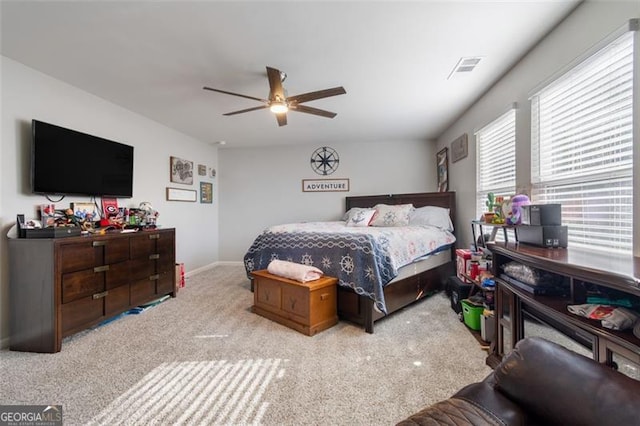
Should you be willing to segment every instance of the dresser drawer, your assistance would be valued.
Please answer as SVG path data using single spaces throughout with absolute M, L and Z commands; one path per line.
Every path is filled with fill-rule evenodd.
M 105 298 L 105 305 L 104 307 L 106 316 L 109 317 L 127 310 L 130 306 L 130 285 L 126 285 L 115 288 L 108 290 L 108 294 Z
M 156 241 L 156 250 L 161 256 L 166 257 L 174 257 L 175 244 L 173 236 L 164 234 L 161 234 L 161 238 Z
M 130 265 L 129 261 L 126 261 L 117 263 L 110 264 L 108 269 L 105 273 L 106 281 L 106 289 L 110 289 L 118 287 L 123 285 L 128 284 L 131 279 L 131 272 Z
M 82 243 L 62 245 L 60 248 L 61 266 L 61 272 L 64 273 L 84 270 L 103 264 L 103 251 L 101 247 L 95 247 L 91 244 L 94 243 L 90 240 Z
M 104 276 L 102 272 L 95 273 L 93 269 L 91 269 L 64 274 L 62 277 L 62 302 L 63 304 L 98 293 L 104 291 Z
M 103 316 L 103 306 L 104 302 L 102 298 L 95 299 L 90 296 L 61 305 L 62 323 L 62 332 L 63 336 L 71 334 L 77 330 L 86 328 L 87 324 L 93 324 Z
M 156 280 L 147 279 L 139 280 L 131 284 L 130 289 L 130 296 L 131 306 L 136 306 L 150 301 L 156 293 Z
M 149 260 L 147 256 L 146 258 L 138 258 L 134 259 L 129 262 L 130 268 L 131 280 L 141 280 L 149 277 L 155 274 L 155 268 L 156 264 L 154 260 Z
M 159 252 L 159 248 L 166 247 L 170 244 L 173 244 L 174 239 L 172 234 L 159 232 L 146 232 L 141 235 L 137 235 L 131 238 L 130 243 L 130 254 L 131 258 L 146 257 L 151 254 L 156 254 Z
M 156 291 L 159 296 L 167 294 L 173 292 L 175 289 L 175 281 L 174 283 L 175 275 L 175 269 L 170 272 L 159 273 L 159 277 L 157 281 L 156 287 Z
M 124 238 L 119 238 L 106 241 L 106 244 L 103 246 L 104 250 L 104 264 L 112 264 L 125 261 L 129 259 L 130 255 L 130 245 L 128 239 Z
M 111 239 L 97 239 L 89 240 L 78 243 L 62 245 L 60 250 L 61 262 L 61 272 L 63 273 L 76 271 L 91 268 L 91 267 L 105 265 L 125 261 L 129 258 L 129 241 L 125 238 L 113 238 Z

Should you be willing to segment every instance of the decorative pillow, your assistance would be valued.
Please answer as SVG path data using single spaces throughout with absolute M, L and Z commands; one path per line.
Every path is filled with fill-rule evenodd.
M 376 213 L 376 209 L 360 208 L 352 208 L 347 212 L 346 217 L 346 226 L 360 227 L 364 227 L 369 226 L 371 220 Z
M 367 208 L 353 207 L 343 214 L 342 219 L 343 221 L 347 221 L 352 214 L 353 216 L 356 212 L 370 210 L 374 209 L 372 208 Z
M 409 219 L 409 225 L 425 225 L 438 227 L 445 230 L 453 231 L 454 227 L 450 217 L 450 213 L 449 209 L 435 206 L 427 206 L 418 208 L 411 212 Z
M 409 215 L 414 208 L 412 204 L 391 205 L 379 204 L 373 208 L 377 211 L 370 224 L 372 226 L 382 227 L 405 226 L 409 224 Z

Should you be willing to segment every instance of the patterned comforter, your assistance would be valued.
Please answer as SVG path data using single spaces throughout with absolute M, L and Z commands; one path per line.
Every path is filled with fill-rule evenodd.
M 318 267 L 328 276 L 337 277 L 340 285 L 352 288 L 356 293 L 367 296 L 373 299 L 377 308 L 386 314 L 383 287 L 398 275 L 398 269 L 420 258 L 449 248 L 455 241 L 454 234 L 439 228 L 427 226 L 377 227 L 347 227 L 344 222 L 315 222 L 284 224 L 270 227 L 261 233 L 255 240 L 244 257 L 244 263 L 249 278 L 251 271 L 265 269 L 274 258 Z

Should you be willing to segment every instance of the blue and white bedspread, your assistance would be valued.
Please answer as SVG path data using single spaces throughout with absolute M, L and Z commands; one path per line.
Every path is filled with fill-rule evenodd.
M 316 222 L 296 223 L 273 226 L 263 231 L 255 240 L 244 257 L 244 263 L 249 279 L 251 271 L 265 269 L 272 260 L 277 259 L 314 266 L 322 270 L 326 276 L 337 277 L 340 285 L 352 288 L 357 293 L 374 299 L 377 308 L 386 314 L 383 287 L 398 275 L 398 269 L 424 256 L 448 249 L 455 241 L 454 234 L 439 228 L 427 226 L 373 227 L 347 227 L 343 221 L 335 222 Z

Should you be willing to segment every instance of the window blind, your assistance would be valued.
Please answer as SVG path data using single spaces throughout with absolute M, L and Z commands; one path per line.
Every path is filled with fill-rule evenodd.
M 477 150 L 477 183 L 476 194 L 477 198 L 476 217 L 479 218 L 482 213 L 486 211 L 485 203 L 488 193 L 492 192 L 498 196 L 511 196 L 515 194 L 515 139 L 515 109 L 512 109 L 482 128 L 475 133 Z
M 532 200 L 537 203 L 562 203 L 563 224 L 569 227 L 569 244 L 609 251 L 628 253 L 632 252 L 633 154 L 633 117 L 632 112 L 633 78 L 633 32 L 627 32 L 542 89 L 532 97 Z

